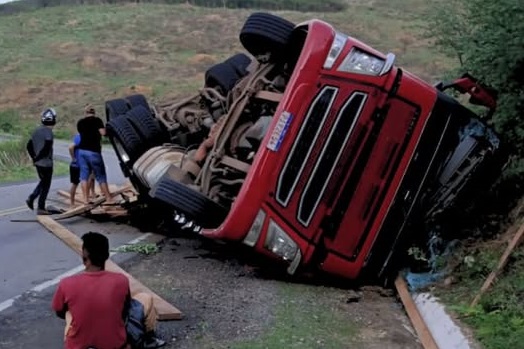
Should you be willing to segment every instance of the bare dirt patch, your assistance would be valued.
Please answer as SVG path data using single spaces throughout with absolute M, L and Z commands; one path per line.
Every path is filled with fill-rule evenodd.
M 19 83 L 2 87 L 4 88 L 0 96 L 0 104 L 4 109 L 13 108 L 21 108 L 33 110 L 38 110 L 50 104 L 59 105 L 70 101 L 84 94 L 88 91 L 93 91 L 97 88 L 90 83 L 78 81 L 57 81 L 41 80 L 31 84 Z
M 217 62 L 217 58 L 215 56 L 208 54 L 196 54 L 196 55 L 189 59 L 188 62 L 189 63 L 193 65 L 209 65 L 214 64 Z
M 145 95 L 149 95 L 151 94 L 153 90 L 151 86 L 137 85 L 132 85 L 134 86 L 129 86 L 124 88 L 120 90 L 118 94 L 120 95 L 141 94 Z
M 419 345 L 400 304 L 390 294 L 380 289 L 367 288 L 357 291 L 327 286 L 287 282 L 268 272 L 268 268 L 259 269 L 258 264 L 254 264 L 234 247 L 203 240 L 181 237 L 167 240 L 160 253 L 146 258 L 128 268 L 129 272 L 149 286 L 184 312 L 185 318 L 181 321 L 160 323 L 160 333 L 171 342 L 170 348 L 274 348 L 278 347 L 295 348 L 351 348 L 383 349 L 420 349 Z
M 142 71 L 148 67 L 147 62 L 142 60 L 139 55 L 135 54 L 128 48 L 121 47 L 117 49 L 98 49 L 92 50 L 84 49 L 76 54 L 77 58 L 73 61 L 76 63 L 80 63 L 84 68 L 95 68 L 100 71 L 108 73 L 125 72 L 135 72 Z

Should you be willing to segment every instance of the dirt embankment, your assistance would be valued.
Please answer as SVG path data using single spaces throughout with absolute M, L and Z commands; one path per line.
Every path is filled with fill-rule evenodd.
M 129 267 L 131 273 L 172 302 L 184 312 L 185 320 L 161 324 L 161 333 L 175 343 L 172 347 L 197 348 L 344 348 L 350 345 L 354 348 L 380 349 L 384 348 L 413 349 L 420 347 L 402 307 L 390 292 L 380 289 L 368 288 L 357 290 L 310 284 L 289 282 L 276 275 L 269 269 L 260 265 L 261 261 L 253 261 L 247 256 L 239 256 L 237 247 L 193 238 L 168 239 L 161 252 Z

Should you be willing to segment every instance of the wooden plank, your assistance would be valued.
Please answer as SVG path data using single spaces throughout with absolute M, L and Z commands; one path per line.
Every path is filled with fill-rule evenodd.
M 120 217 L 128 216 L 129 215 L 127 210 L 123 209 L 111 209 L 99 207 L 95 209 L 93 209 L 90 213 L 90 214 L 95 215 L 107 215 L 113 217 L 113 218 Z
M 55 220 L 60 220 L 69 218 L 80 215 L 87 212 L 91 211 L 94 208 L 102 204 L 106 199 L 102 197 L 97 199 L 91 204 L 85 204 L 72 209 L 60 214 L 53 216 L 54 221 Z
M 485 281 L 481 288 L 479 292 L 474 298 L 470 306 L 473 307 L 477 305 L 480 300 L 482 296 L 491 286 L 502 270 L 506 265 L 511 255 L 514 250 L 520 243 L 524 237 L 524 223 L 521 223 L 520 227 L 507 247 L 500 259 L 498 264 L 494 270 L 490 274 Z
M 92 210 L 101 204 L 105 201 L 104 197 L 95 200 L 92 204 L 86 204 L 76 207 L 72 209 L 56 215 L 52 215 L 54 220 L 61 220 L 74 217 L 83 214 Z M 11 222 L 37 222 L 37 219 L 20 219 L 18 220 L 11 220 Z M 37 215 L 37 217 L 44 217 L 41 215 Z M 47 216 L 49 215 L 44 215 Z
M 70 196 L 70 195 L 69 191 L 62 190 L 58 190 L 57 193 L 58 195 L 67 200 L 68 205 L 69 204 Z M 82 193 L 77 191 L 75 198 L 75 202 L 76 201 L 82 204 L 86 204 L 85 199 L 84 201 L 83 195 Z
M 111 191 L 112 197 L 114 197 L 121 194 L 129 191 L 134 193 L 133 187 L 129 184 L 127 184 L 119 188 L 117 186 L 113 185 L 109 186 L 114 190 Z M 69 191 L 62 190 L 58 190 L 57 192 L 59 196 L 61 196 L 67 199 L 70 199 L 70 195 Z M 84 199 L 83 198 L 83 194 L 77 188 L 77 194 L 75 200 L 77 200 L 80 202 L 85 203 Z M 101 195 L 100 192 L 99 195 Z
M 90 204 L 86 203 L 81 194 L 76 196 L 78 196 L 76 201 L 80 202 L 83 205 L 76 208 L 70 211 L 77 210 L 81 211 L 81 213 L 73 214 L 76 215 L 81 214 L 89 211 L 90 210 L 84 211 L 79 207 L 89 207 Z M 112 194 L 113 197 L 120 195 L 131 190 L 128 184 L 124 186 L 113 191 Z M 70 193 L 64 190 L 58 190 L 57 192 L 59 196 L 64 198 L 68 201 L 63 203 L 69 204 Z M 103 201 L 99 203 L 98 201 L 103 198 L 97 198 L 92 205 L 94 209 L 94 207 L 102 205 Z M 106 205 L 108 206 L 119 206 L 119 202 L 114 204 Z M 62 217 L 57 219 L 63 219 Z
M 106 261 L 106 270 L 120 273 L 124 275 L 129 279 L 131 291 L 131 294 L 134 295 L 142 292 L 150 294 L 153 298 L 154 305 L 157 312 L 157 318 L 159 321 L 178 320 L 182 319 L 182 312 L 178 309 L 163 299 L 144 285 L 137 280 L 131 275 L 126 272 L 115 263 L 110 260 Z
M 163 299 L 129 274 L 112 261 L 108 260 L 106 263 L 106 270 L 120 273 L 126 276 L 130 283 L 131 294 L 133 295 L 140 292 L 145 292 L 152 295 L 154 301 L 154 305 L 157 311 L 158 316 L 158 320 L 162 321 L 169 320 L 178 320 L 182 318 L 182 314 L 181 311 Z M 82 242 L 81 238 L 71 232 L 66 228 L 49 216 L 38 216 L 37 218 L 40 223 L 79 255 L 82 255 Z
M 410 294 L 406 283 L 403 277 L 399 275 L 395 281 L 395 286 L 406 311 L 424 349 L 439 349 L 439 348 L 429 329 L 423 319 Z

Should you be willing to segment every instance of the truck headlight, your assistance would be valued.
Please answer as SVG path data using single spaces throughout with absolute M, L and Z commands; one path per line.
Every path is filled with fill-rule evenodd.
M 265 219 L 266 215 L 264 211 L 263 210 L 259 210 L 251 227 L 248 233 L 245 238 L 244 237 L 243 243 L 251 247 L 255 246 L 257 242 L 261 232 Z
M 293 260 L 297 254 L 298 250 L 298 245 L 272 220 L 270 220 L 269 223 L 268 231 L 265 242 L 265 248 L 267 249 L 284 260 L 289 261 Z
M 342 51 L 345 45 L 347 40 L 347 36 L 343 34 L 342 33 L 336 32 L 332 45 L 323 66 L 324 69 L 331 69 L 334 63 Z
M 337 71 L 350 72 L 378 76 L 382 71 L 385 64 L 385 60 L 363 51 L 355 47 L 350 51 L 338 68 Z

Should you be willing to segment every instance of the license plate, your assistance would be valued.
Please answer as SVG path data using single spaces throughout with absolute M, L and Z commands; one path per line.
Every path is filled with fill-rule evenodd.
M 273 130 L 270 138 L 267 145 L 268 149 L 277 152 L 280 147 L 282 143 L 284 137 L 289 127 L 292 117 L 291 113 L 284 111 L 280 116 L 276 125 Z

